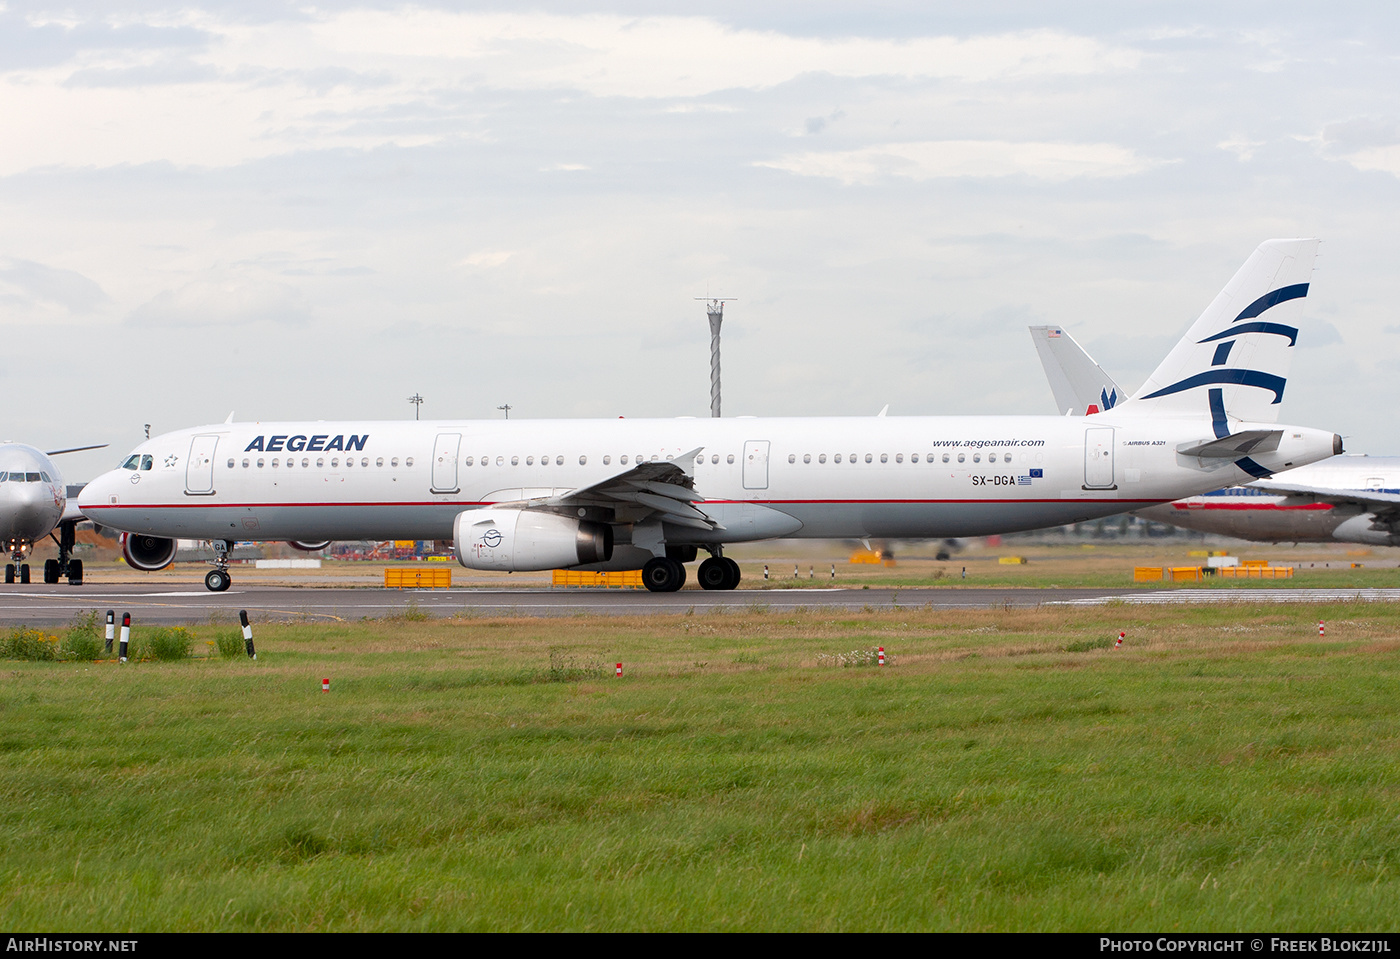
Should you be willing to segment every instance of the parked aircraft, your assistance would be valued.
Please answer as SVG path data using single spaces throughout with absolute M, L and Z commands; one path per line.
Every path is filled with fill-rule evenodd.
M 1290 470 L 1279 476 L 1228 487 L 1134 511 L 1138 516 L 1194 530 L 1265 542 L 1305 542 L 1333 541 L 1400 546 L 1400 457 L 1372 457 L 1365 454 L 1350 454 Z M 1088 415 L 1111 408 L 1124 391 L 1061 326 L 1029 327 L 1060 411 Z M 1297 331 L 1289 328 L 1275 334 L 1296 339 Z
M 1258 248 L 1137 393 L 1091 422 L 1059 416 L 744 418 L 218 424 L 164 434 L 141 444 L 122 465 L 86 486 L 79 506 L 94 521 L 126 532 L 124 555 L 136 569 L 160 569 L 172 561 L 178 538 L 208 538 L 225 550 L 205 579 L 211 591 L 229 587 L 226 551 L 233 540 L 452 539 L 458 562 L 473 569 L 517 571 L 570 567 L 640 569 L 651 591 L 679 590 L 699 549 L 712 554 L 696 570 L 702 588 L 733 589 L 740 579 L 737 564 L 722 555 L 727 544 L 780 537 L 861 539 L 967 537 L 1060 525 L 1150 506 L 1323 459 L 1341 451 L 1341 437 L 1317 429 L 1275 426 L 1294 343 L 1273 329 L 1284 322 L 1297 326 L 1318 241 L 1270 240 Z M 1268 311 L 1273 323 L 1241 322 Z M 1241 363 L 1224 362 L 1232 347 Z
M 61 474 L 49 457 L 64 453 L 103 448 L 106 444 L 45 452 L 31 446 L 17 443 L 0 444 L 0 542 L 12 559 L 5 567 L 5 583 L 30 583 L 30 566 L 25 560 L 35 543 L 47 536 L 53 538 L 59 547 L 59 557 L 45 562 L 44 582 L 53 584 L 65 576 L 71 585 L 82 585 L 82 560 L 71 559 L 76 525 L 84 519 L 75 502 L 70 503 Z M 56 528 L 59 537 L 52 536 Z

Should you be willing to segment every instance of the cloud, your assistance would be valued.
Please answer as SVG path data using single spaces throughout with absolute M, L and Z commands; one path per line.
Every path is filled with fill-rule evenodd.
M 52 267 L 32 261 L 15 259 L 0 259 L 0 283 L 20 291 L 20 299 L 61 306 L 70 313 L 78 314 L 91 312 L 110 302 L 109 297 L 96 282 L 75 271 Z
M 190 282 L 176 289 L 163 291 L 130 312 L 125 321 L 130 325 L 148 327 L 244 326 L 254 323 L 265 323 L 283 326 L 301 326 L 309 320 L 310 313 L 299 290 L 287 284 L 253 278 L 230 275 L 222 278 L 205 278 Z
M 1143 172 L 1165 161 L 1143 158 L 1130 149 L 1112 144 L 1096 143 L 1081 144 L 990 140 L 952 140 L 885 144 L 847 151 L 798 153 L 754 164 L 805 176 L 834 178 L 848 184 L 868 183 L 891 176 L 920 180 L 951 177 L 999 177 L 1021 175 L 1054 181 L 1080 177 L 1122 177 Z

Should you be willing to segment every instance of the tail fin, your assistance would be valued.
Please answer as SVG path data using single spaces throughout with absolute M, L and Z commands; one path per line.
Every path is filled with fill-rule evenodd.
M 1230 432 L 1228 418 L 1258 422 L 1276 422 L 1298 335 L 1298 321 L 1308 289 L 1319 240 L 1309 239 L 1272 239 L 1261 244 L 1129 402 L 1137 414 L 1187 416 L 1209 413 L 1219 436 Z
M 1083 349 L 1064 328 L 1056 326 L 1033 326 L 1029 328 L 1056 401 L 1058 413 L 1086 415 L 1112 409 L 1124 396 L 1123 391 L 1103 369 L 1091 359 Z

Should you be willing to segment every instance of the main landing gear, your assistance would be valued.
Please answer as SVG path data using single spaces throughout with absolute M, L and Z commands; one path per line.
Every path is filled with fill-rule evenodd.
M 76 521 L 60 523 L 58 530 L 58 536 L 55 541 L 59 548 L 59 558 L 44 561 L 44 583 L 49 584 L 57 584 L 62 578 L 67 577 L 69 584 L 76 586 L 83 584 L 83 565 L 81 560 L 71 558 L 76 538 Z M 52 532 L 49 537 L 54 538 Z
M 233 547 L 233 542 L 226 540 L 215 540 L 211 544 L 216 557 L 212 564 L 214 568 L 207 573 L 205 579 L 206 588 L 212 592 L 224 592 L 231 586 L 231 577 L 228 571 L 229 557 Z
M 648 590 L 654 592 L 673 592 L 682 588 L 686 580 L 686 568 L 679 560 L 668 557 L 654 557 L 642 568 L 642 580 Z M 719 555 L 715 555 L 701 563 L 697 570 L 697 581 L 705 590 L 732 590 L 738 586 L 741 576 L 738 564 L 734 561 Z

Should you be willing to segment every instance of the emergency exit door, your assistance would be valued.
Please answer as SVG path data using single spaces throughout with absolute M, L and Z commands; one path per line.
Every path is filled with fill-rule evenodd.
M 768 488 L 768 479 L 769 441 L 746 441 L 744 448 L 743 473 L 743 488 L 759 490 Z
M 438 434 L 436 439 L 432 464 L 432 492 L 454 493 L 461 491 L 458 482 L 458 455 L 461 439 L 461 433 Z
M 1114 456 L 1113 447 L 1115 430 L 1111 428 L 1091 428 L 1085 430 L 1085 489 L 1114 489 Z

